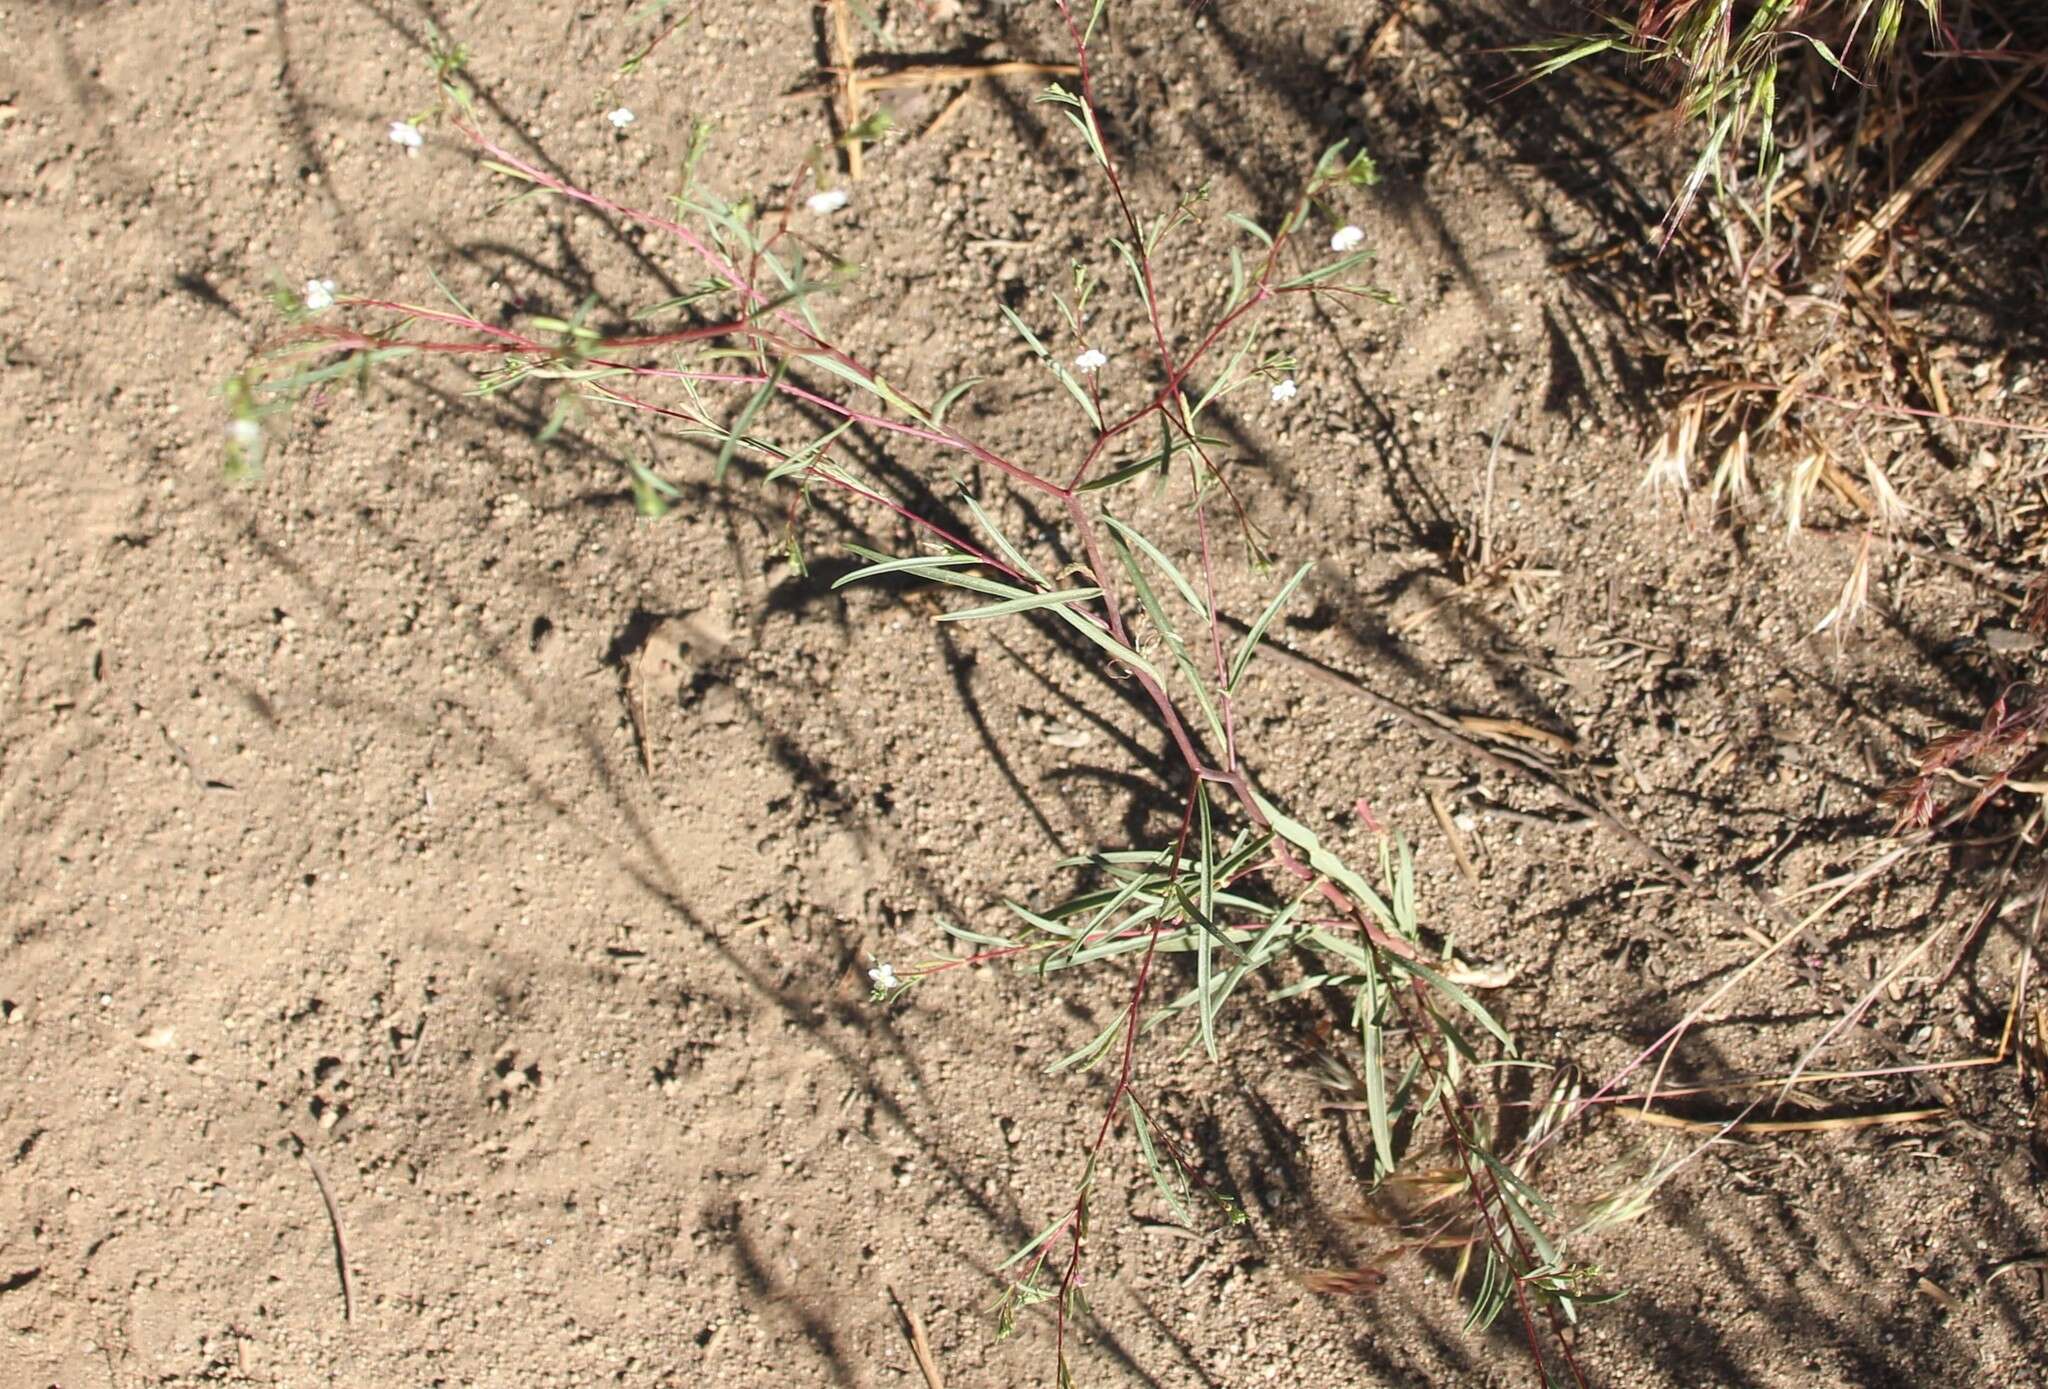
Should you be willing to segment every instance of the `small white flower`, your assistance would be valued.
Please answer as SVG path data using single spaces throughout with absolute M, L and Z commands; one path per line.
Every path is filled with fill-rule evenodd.
M 811 212 L 821 215 L 826 215 L 844 208 L 848 202 L 848 196 L 845 190 L 836 188 L 816 192 L 806 200 L 806 205 Z
M 1364 241 L 1364 231 L 1355 224 L 1347 224 L 1334 233 L 1330 241 L 1330 250 L 1341 253 L 1349 252 Z
M 335 281 L 331 279 L 316 279 L 307 280 L 304 288 L 303 300 L 306 310 L 317 312 L 331 307 L 334 302 Z
M 631 109 L 622 106 L 607 113 L 607 118 L 614 127 L 622 130 L 633 123 L 636 119 L 635 113 Z
M 901 986 L 901 981 L 890 964 L 882 963 L 869 970 L 868 974 L 877 991 L 885 992 L 894 990 Z
M 409 154 L 415 154 L 423 142 L 422 132 L 408 121 L 391 121 L 388 128 L 388 136 L 391 141 L 405 148 Z
M 1107 364 L 1108 357 L 1098 349 L 1090 348 L 1077 355 L 1073 363 L 1075 369 L 1083 373 L 1093 373 Z
M 1272 401 L 1277 403 L 1284 402 L 1294 399 L 1298 393 L 1298 387 L 1293 378 L 1289 377 L 1273 385 L 1270 392 Z
M 252 475 L 262 468 L 267 445 L 261 423 L 252 418 L 240 417 L 229 422 L 225 430 L 228 441 L 227 463 L 231 469 L 244 475 Z

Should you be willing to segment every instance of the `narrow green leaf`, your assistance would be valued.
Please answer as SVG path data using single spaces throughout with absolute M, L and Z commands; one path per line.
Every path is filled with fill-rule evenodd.
M 1396 969 L 1417 975 L 1435 991 L 1451 1001 L 1466 1012 L 1501 1043 L 1511 1056 L 1517 1053 L 1511 1037 L 1497 1020 L 1464 989 L 1414 959 L 1404 956 L 1390 956 L 1390 962 Z
M 1058 1074 L 1078 1065 L 1083 1072 L 1092 1069 L 1108 1052 L 1126 1023 L 1128 1014 L 1121 1012 L 1102 1032 L 1081 1047 L 1045 1067 L 1045 1074 Z
M 565 393 L 557 401 L 550 413 L 549 418 L 536 436 L 536 443 L 544 445 L 550 442 L 559 435 L 573 413 L 577 396 L 571 393 Z
M 974 566 L 981 562 L 976 556 L 957 553 L 892 558 L 850 544 L 849 550 L 874 562 L 866 567 L 843 576 L 831 585 L 835 590 L 856 582 L 895 573 L 925 574 L 933 570 L 948 570 Z
M 1138 563 L 1122 533 L 1112 527 L 1109 538 L 1112 546 L 1131 583 L 1142 608 L 1155 627 L 1178 655 L 1184 647 L 1183 640 L 1161 605 L 1144 570 Z
M 777 390 L 787 370 L 787 360 L 778 363 L 774 371 L 746 401 L 730 430 L 726 434 L 714 464 L 714 482 L 722 483 L 736 447 L 757 414 Z
M 995 949 L 1016 949 L 1015 943 L 1008 939 L 979 932 L 958 925 L 945 918 L 940 918 L 938 924 L 945 933 L 970 944 L 984 946 Z
M 1403 838 L 1398 841 L 1398 862 L 1393 876 L 1391 905 L 1397 927 L 1402 934 L 1414 940 L 1419 937 L 1413 853 L 1410 844 Z
M 853 422 L 849 420 L 841 424 L 797 452 L 784 456 L 784 461 L 767 474 L 767 480 L 772 482 L 810 469 L 818 457 L 822 454 L 843 434 L 852 428 Z M 836 469 L 826 469 L 830 473 L 838 474 Z
M 964 380 L 945 391 L 939 398 L 931 412 L 931 423 L 935 426 L 942 427 L 946 415 L 951 406 L 964 396 L 968 390 L 986 378 L 975 376 Z
M 1212 993 L 1215 880 L 1214 838 L 1209 800 L 1204 786 L 1197 782 L 1195 794 L 1198 824 L 1196 828 L 1200 841 L 1198 854 L 1200 907 L 1198 923 L 1203 928 L 1197 938 L 1197 989 L 1200 1000 L 1198 1013 L 1200 1034 L 1205 1052 L 1212 1062 L 1218 1059 L 1215 1038 L 1215 1000 Z
M 1110 243 L 1123 260 L 1131 277 L 1138 296 L 1145 306 L 1149 314 L 1152 310 L 1152 300 L 1141 265 L 1134 251 L 1128 244 L 1117 238 L 1111 238 Z
M 1313 567 L 1313 560 L 1302 565 L 1276 595 L 1242 640 L 1229 668 L 1226 691 L 1235 694 L 1245 671 L 1270 625 Z
M 1132 1122 L 1134 1135 L 1142 1157 L 1161 1195 L 1168 1207 L 1183 1226 L 1191 1226 L 1192 1220 L 1178 1188 L 1181 1183 L 1168 1180 L 1151 1133 L 1151 1127 L 1134 1095 L 1126 1095 L 1126 1108 Z
M 628 459 L 625 463 L 629 471 L 636 512 L 645 519 L 659 519 L 669 511 L 673 500 L 681 495 L 678 490 L 636 460 Z
M 1100 432 L 1103 420 L 1094 399 L 1063 364 L 1051 361 L 1051 371 L 1080 406 L 1091 424 Z
M 1257 332 L 1256 327 L 1248 329 L 1226 366 L 1215 378 L 1208 389 L 1200 398 L 1192 410 L 1187 410 L 1183 399 L 1183 413 L 1186 424 L 1192 434 L 1194 421 L 1218 395 L 1238 384 L 1236 373 L 1243 360 L 1256 340 Z
M 1051 610 L 1082 635 L 1108 653 L 1119 662 L 1151 679 L 1156 684 L 1165 684 L 1158 669 L 1135 651 L 1119 642 L 1108 630 L 1073 607 L 1061 606 Z
M 1050 588 L 1052 583 L 1017 550 L 971 494 L 963 491 L 962 496 L 980 527 L 1015 570 L 1043 586 Z
M 1107 167 L 1108 161 L 1094 124 L 1092 111 L 1083 104 L 1080 112 L 1069 110 L 1061 112 L 1082 135 L 1087 146 L 1099 165 Z
M 998 309 L 1036 355 L 1042 358 L 1050 357 L 1048 350 L 1034 332 L 1006 305 L 998 303 Z
M 974 621 L 1064 605 L 1100 597 L 1103 590 L 1093 587 L 1052 591 L 1024 595 L 997 603 L 969 609 L 945 612 L 939 616 L 938 621 Z
M 1303 853 L 1315 871 L 1330 879 L 1358 905 L 1371 912 L 1383 927 L 1392 927 L 1394 922 L 1387 905 L 1362 877 L 1322 845 L 1316 835 L 1305 826 L 1287 816 L 1255 789 L 1251 793 L 1254 801 L 1276 833 Z
M 1119 518 L 1105 513 L 1104 521 L 1133 546 L 1153 561 L 1175 586 L 1185 601 L 1206 624 L 1210 619 L 1209 610 L 1192 585 L 1172 562 L 1151 541 Z
M 535 182 L 533 176 L 525 172 L 492 160 L 487 159 L 479 161 L 482 167 L 502 175 L 524 182 L 531 183 Z
M 1360 1026 L 1369 1123 L 1375 1146 L 1374 1171 L 1378 1178 L 1391 1173 L 1397 1165 L 1384 1071 L 1382 1013 L 1384 999 L 1375 971 L 1368 977 L 1360 1013 Z
M 1013 1266 L 1028 1256 L 1049 1240 L 1068 1223 L 1068 1217 L 1063 1215 L 998 1266 L 997 1272 L 1001 1272 Z
M 1276 287 L 1282 289 L 1295 289 L 1320 284 L 1343 275 L 1358 267 L 1374 260 L 1374 253 L 1366 251 L 1355 251 L 1335 261 L 1303 273 L 1284 282 Z
M 1239 213 L 1232 211 L 1225 214 L 1227 219 L 1253 236 L 1270 249 L 1273 244 L 1273 238 L 1253 220 Z
M 1084 47 L 1091 41 L 1097 25 L 1106 11 L 1108 0 L 1095 0 L 1089 21 L 1083 33 L 1082 43 Z

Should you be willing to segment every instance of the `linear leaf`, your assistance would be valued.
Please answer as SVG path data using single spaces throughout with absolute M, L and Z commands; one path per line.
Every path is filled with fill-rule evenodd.
M 1369 973 L 1361 998 L 1366 1001 L 1361 1008 L 1360 1025 L 1369 1122 L 1376 1150 L 1374 1166 L 1376 1176 L 1385 1176 L 1393 1171 L 1396 1163 L 1384 1070 L 1382 1016 L 1382 995 L 1375 970 Z
M 1251 659 L 1270 625 L 1313 567 L 1313 560 L 1303 564 L 1287 582 L 1248 631 L 1232 661 L 1226 685 L 1226 692 L 1234 694 Z
M 788 362 L 784 360 L 778 363 L 775 370 L 747 400 L 721 446 L 714 465 L 714 482 L 722 482 L 736 447 L 755 417 L 777 390 L 787 370 Z
M 923 574 L 936 570 L 950 570 L 977 565 L 981 562 L 976 556 L 957 553 L 892 558 L 851 544 L 848 549 L 875 562 L 866 567 L 843 576 L 831 585 L 835 590 L 856 582 L 895 573 Z
M 1219 394 L 1237 384 L 1236 371 L 1256 340 L 1258 330 L 1254 328 L 1248 328 L 1238 347 L 1222 372 L 1218 373 L 1208 389 L 1200 398 L 1192 410 L 1187 410 L 1183 399 L 1183 414 L 1187 426 L 1192 434 L 1194 421 Z
M 941 395 L 931 411 L 931 424 L 942 427 L 946 412 L 973 386 L 982 382 L 985 378 L 976 376 L 967 378 L 947 390 Z
M 1336 884 L 1359 905 L 1370 911 L 1382 926 L 1393 926 L 1393 918 L 1385 902 L 1356 872 L 1323 846 L 1317 836 L 1305 826 L 1287 816 L 1254 788 L 1251 797 L 1275 832 L 1306 855 L 1312 868 Z
M 1362 265 L 1369 264 L 1375 257 L 1373 252 L 1355 251 L 1325 265 L 1321 266 L 1281 283 L 1277 289 L 1293 289 L 1313 286 L 1341 276 Z
M 1048 349 L 1031 329 L 1008 306 L 999 303 L 997 307 L 1034 353 L 1041 358 L 1049 357 Z
M 963 498 L 981 528 L 991 539 L 1001 553 L 1017 571 L 1046 587 L 1051 587 L 1051 582 L 1015 548 L 996 524 L 986 513 L 973 496 L 962 491 Z
M 1397 955 L 1391 962 L 1397 969 L 1417 975 L 1434 990 L 1458 1005 L 1501 1043 L 1511 1056 L 1517 1052 L 1511 1037 L 1493 1016 L 1460 986 L 1411 958 Z
M 1124 522 L 1112 515 L 1104 513 L 1105 522 L 1153 561 L 1177 588 L 1186 602 L 1205 623 L 1210 620 L 1209 610 L 1192 585 L 1172 562 L 1148 539 Z
M 1142 1157 L 1162 1196 L 1169 1208 L 1184 1226 L 1193 1224 L 1178 1188 L 1180 1184 L 1168 1180 L 1151 1134 L 1151 1127 L 1135 1097 L 1126 1095 L 1127 1110 L 1132 1121 L 1134 1134 Z
M 1103 428 L 1099 409 L 1094 400 L 1065 366 L 1057 362 L 1051 362 L 1051 369 L 1056 377 L 1078 403 L 1093 426 L 1099 431 Z
M 944 932 L 968 943 L 996 948 L 1015 948 L 1015 943 L 1005 938 L 978 932 L 956 924 L 944 918 L 940 918 L 938 923 Z
M 1099 1034 L 1081 1047 L 1045 1067 L 1045 1074 L 1056 1074 L 1078 1065 L 1082 1071 L 1092 1069 L 1110 1049 L 1129 1016 L 1122 1012 Z
M 1119 239 L 1111 238 L 1111 244 L 1125 263 L 1139 297 L 1150 314 L 1152 308 L 1152 301 L 1143 271 L 1135 253 L 1128 244 Z
M 1004 1271 L 1019 1262 L 1043 1245 L 1068 1223 L 1069 1216 L 1062 1216 L 998 1266 L 997 1272 Z
M 786 455 L 783 461 L 768 473 L 766 479 L 772 482 L 808 469 L 839 437 L 852 427 L 853 421 L 843 423 L 795 453 Z M 836 474 L 837 469 L 826 469 Z
M 1094 587 L 1053 591 L 1029 594 L 987 605 L 969 609 L 945 612 L 939 616 L 938 621 L 971 621 L 1010 615 L 1016 613 L 1060 606 L 1101 596 L 1102 590 Z
M 1108 630 L 1073 607 L 1061 605 L 1051 611 L 1122 664 L 1147 676 L 1156 684 L 1164 684 L 1163 678 L 1157 669 L 1135 651 L 1121 643 Z
M 1269 248 L 1273 245 L 1273 237 L 1251 219 L 1239 213 L 1232 211 L 1225 214 L 1227 219 L 1249 233 Z

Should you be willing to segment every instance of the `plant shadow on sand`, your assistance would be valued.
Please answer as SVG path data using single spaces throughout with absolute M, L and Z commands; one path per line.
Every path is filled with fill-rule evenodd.
M 725 485 L 678 481 L 694 555 L 720 554 L 729 572 L 672 579 L 650 594 L 574 592 L 538 554 L 443 560 L 410 537 L 405 507 L 366 505 L 351 521 L 368 566 L 415 575 L 440 608 L 462 612 L 484 585 L 576 636 L 591 667 L 611 658 L 594 694 L 559 688 L 527 658 L 539 637 L 470 615 L 452 640 L 482 654 L 498 707 L 485 711 L 446 691 L 382 700 L 337 689 L 327 712 L 384 738 L 419 746 L 454 721 L 493 779 L 582 846 L 600 885 L 694 940 L 703 972 L 737 981 L 748 1011 L 800 1036 L 831 1074 L 870 1098 L 979 1239 L 1015 1248 L 1041 1223 L 1046 1191 L 993 1190 L 989 1153 L 936 1104 L 947 1052 L 975 1042 L 968 990 L 906 1018 L 859 1004 L 871 925 L 823 913 L 801 967 L 736 929 L 735 905 L 664 817 L 695 740 L 724 742 L 729 761 L 757 763 L 796 807 L 774 853 L 809 854 L 821 833 L 846 832 L 926 916 L 975 917 L 941 853 L 922 846 L 818 721 L 856 722 L 862 704 L 836 687 L 831 666 L 886 618 L 887 605 L 832 595 L 840 561 L 762 579 L 783 513 L 743 462 Z M 1361 133 L 1380 146 L 1393 253 L 1436 267 L 1491 320 L 1503 316 L 1486 246 L 1433 196 L 1423 175 L 1434 163 L 1471 173 L 1470 124 L 1514 154 L 1485 184 L 1543 231 L 1558 197 L 1582 211 L 1575 238 L 1641 243 L 1662 209 L 1611 166 L 1593 116 L 1562 86 L 1497 95 L 1510 63 L 1482 46 L 1517 34 L 1499 6 L 1421 5 L 1409 20 L 1434 60 L 1422 80 L 1400 84 L 1368 118 L 1350 115 L 1321 63 L 1228 5 L 1166 47 L 1116 59 L 1140 78 L 1156 57 L 1189 85 L 1174 105 L 1212 163 L 1245 172 L 1244 193 L 1269 221 L 1289 192 L 1259 172 L 1296 166 L 1298 149 Z M 1783 1356 L 1824 1329 L 1848 1382 L 1876 1385 L 1937 1373 L 1971 1356 L 1961 1318 L 1947 1326 L 1915 1298 L 1874 1192 L 1886 1178 L 1864 1140 L 1810 1151 L 1793 1141 L 1744 1146 L 1714 1171 L 1744 1189 L 1667 1198 L 1644 1259 L 1685 1271 L 1716 1299 L 1661 1279 L 1594 1318 L 1664 1382 L 1785 1383 Z M 1017 828 L 1003 851 L 1041 863 L 1070 848 L 1088 823 L 1143 843 L 1175 818 L 1162 739 L 1129 733 L 1138 702 L 1058 623 L 1002 640 L 941 629 L 901 649 L 943 675 L 956 735 L 987 764 L 980 775 Z M 1433 634 L 1471 667 L 1447 697 L 1435 674 L 1452 656 L 1423 657 L 1388 629 L 1387 613 L 1410 593 L 1443 589 L 1467 509 L 1458 453 L 1421 442 L 1367 364 L 1349 358 L 1335 375 L 1371 466 L 1357 481 L 1411 560 L 1395 574 L 1318 573 L 1300 635 L 1333 630 L 1349 643 L 1344 663 L 1412 696 L 1555 727 L 1573 722 L 1554 692 L 1533 680 L 1497 610 L 1457 605 Z M 1367 1140 L 1342 1127 L 1335 1161 L 1289 1112 L 1302 1088 L 1246 1067 L 1225 1074 L 1197 1129 L 1211 1170 L 1277 1233 L 1274 1246 L 1221 1260 L 1339 1267 L 1371 1254 L 1346 1224 L 1346 1195 L 1368 1182 Z M 629 527 L 630 491 L 602 482 L 617 444 L 571 426 L 529 458 L 501 446 L 547 425 L 542 412 L 506 396 L 470 397 L 427 372 L 387 377 L 390 397 L 480 458 L 491 487 L 535 492 L 547 517 L 586 530 Z M 1541 303 L 1543 362 L 1494 374 L 1505 398 L 1458 431 L 1465 446 L 1504 419 L 1533 435 L 1544 416 L 1636 409 L 1656 385 L 1626 346 L 1617 302 L 1641 291 L 1620 269 L 1611 281 L 1577 277 Z M 653 636 L 721 585 L 745 594 L 728 626 L 741 664 L 796 648 L 805 660 L 744 684 L 713 668 L 730 721 L 707 729 L 664 688 L 649 749 L 621 739 L 626 681 Z M 677 292 L 662 259 L 601 216 L 590 231 L 558 221 L 542 250 L 486 236 L 443 242 L 446 261 L 486 281 L 510 265 L 559 312 L 593 295 L 601 321 L 626 321 L 618 267 Z M 860 1382 L 856 1314 L 829 1309 L 776 1263 L 747 1207 L 708 1202 L 703 1219 L 735 1277 L 788 1324 L 785 1343 L 832 1383 Z M 1513 1365 L 1512 1336 L 1462 1340 L 1455 1304 L 1430 1290 L 1392 1293 L 1369 1317 L 1334 1299 L 1312 1317 L 1342 1336 L 1360 1370 L 1390 1383 L 1421 1382 L 1410 1355 L 1358 1323 L 1403 1319 L 1439 1366 Z M 1132 1278 L 1107 1303 L 1110 1330 L 1090 1329 L 1116 1382 L 1219 1384 L 1169 1296 L 1147 1297 Z M 301 593 L 337 662 L 385 637 L 329 577 L 298 559 L 263 503 L 231 496 L 215 508 L 219 525 Z M 544 935 L 488 946 L 435 933 L 431 948 L 466 952 L 544 1021 L 549 988 L 618 981 L 618 967 Z M 1234 452 L 1269 486 L 1273 513 L 1318 527 L 1360 500 L 1335 493 L 1247 420 L 1225 416 Z M 300 8 L 276 0 L 285 124 L 345 232 L 349 205 L 313 134 L 325 121 L 287 39 Z M 1982 689 L 1895 676 L 1853 724 L 1877 730 L 1905 703 L 1963 720 Z M 927 514 L 965 531 L 955 500 L 856 429 L 860 462 Z M 1058 759 L 1016 732 L 1008 711 L 1029 702 L 1111 750 Z M 1646 1044 L 1684 1008 L 1676 992 L 1574 1024 Z M 1312 996 L 1275 1009 L 1268 1032 L 1284 1053 L 1345 1020 Z M 2027 1228 L 1998 1181 L 1954 1176 L 1944 1179 L 2002 1231 Z M 1032 106 L 993 91 L 1021 155 L 1049 142 Z M 1110 110 L 1141 171 L 1169 183 L 1170 168 L 1146 168 L 1145 116 L 1133 101 Z M 1984 1294 L 2009 1336 L 2023 1342 L 2028 1314 L 2016 1279 Z M 1616 908 L 1610 864 L 1591 864 L 1581 913 Z M 359 4 L 424 55 L 423 31 L 407 9 Z M 368 475 L 385 498 L 424 485 L 418 471 L 392 461 Z M 1817 841 L 1874 827 L 1854 811 L 1798 825 Z M 180 286 L 213 314 L 237 313 L 203 271 Z M 819 532 L 868 537 L 863 519 L 820 502 Z M 679 1010 L 707 985 L 698 976 L 652 989 L 660 1007 Z M 505 130 L 523 123 L 494 100 L 484 54 L 477 96 Z M 1753 1060 L 1704 1047 L 1689 1060 L 1703 1075 Z M 1698 813 L 1730 823 L 1754 812 L 1731 791 Z M 489 1054 L 497 1032 L 482 1019 L 449 1045 Z M 1561 939 L 1582 914 L 1516 923 Z M 1784 1276 L 1787 1250 L 1828 1273 Z M 1761 1320 L 1768 1334 L 1729 1331 L 1731 1312 Z M 1990 281 L 1963 278 L 1958 293 L 1997 297 Z M 1150 1343 L 1144 1353 L 1117 1338 L 1126 1321 Z M 1750 1175 L 1785 1153 L 1801 1169 Z

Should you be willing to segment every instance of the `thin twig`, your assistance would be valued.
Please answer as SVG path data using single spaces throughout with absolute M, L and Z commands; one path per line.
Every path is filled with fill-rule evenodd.
M 1850 1131 L 1879 1126 L 1921 1122 L 1946 1116 L 1951 1112 L 1946 1106 L 1854 1116 L 1842 1116 L 1805 1120 L 1740 1120 L 1730 1123 L 1724 1120 L 1692 1119 L 1652 1110 L 1631 1108 L 1617 1111 L 1624 1116 L 1649 1126 L 1700 1132 L 1731 1133 L 1794 1133 Z
M 854 57 L 849 36 L 846 0 L 828 0 L 834 61 L 839 71 L 839 83 L 844 112 L 846 162 L 849 181 L 859 182 L 863 171 L 861 142 L 855 133 L 860 120 L 860 92 L 854 80 Z
M 964 107 L 976 89 L 972 83 L 961 87 L 940 111 L 917 136 L 918 140 L 930 139 L 955 118 Z
M 1015 75 L 1072 76 L 1079 72 L 1078 65 L 1017 60 L 980 64 L 940 64 L 916 66 L 868 76 L 854 76 L 850 83 L 859 92 L 866 92 L 923 87 Z
M 1453 820 L 1440 794 L 1434 789 L 1426 791 L 1426 801 L 1448 844 L 1459 872 L 1469 885 L 1476 888 L 1479 884 L 1480 878 L 1464 843 L 1464 836 Z
M 944 1381 L 933 1356 L 925 1327 L 915 1310 L 904 1301 L 892 1286 L 887 1286 L 886 1291 L 899 1320 L 900 1327 L 929 1389 L 944 1389 Z
M 1938 180 L 1990 117 L 2025 83 L 2035 75 L 2035 63 L 2029 63 L 2005 82 L 1957 128 L 1951 136 L 1915 170 L 1905 183 L 1858 227 L 1845 242 L 1838 266 L 1845 269 L 1870 252 L 1904 215 L 1914 201 Z
M 329 1218 L 344 1302 L 344 1321 L 352 1323 L 355 1300 L 349 1255 L 337 1204 L 322 1170 L 303 1139 L 295 1132 L 290 1135 L 296 1144 L 313 1177 Z

